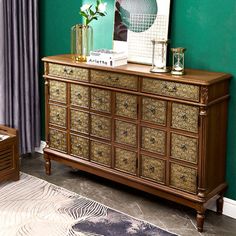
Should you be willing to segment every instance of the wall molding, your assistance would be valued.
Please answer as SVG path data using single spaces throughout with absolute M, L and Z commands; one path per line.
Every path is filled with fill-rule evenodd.
M 43 149 L 45 148 L 46 144 L 46 142 L 45 141 L 41 141 L 40 146 L 35 148 L 35 152 L 37 152 L 43 154 Z
M 224 197 L 224 198 L 223 215 L 228 216 L 232 218 L 236 219 L 236 200 L 234 200 Z M 43 154 L 43 150 L 46 145 L 46 143 L 45 141 L 41 141 L 40 147 L 35 148 L 35 152 L 37 152 Z M 216 206 L 215 202 L 213 203 L 208 208 L 208 209 L 213 211 L 216 212 Z

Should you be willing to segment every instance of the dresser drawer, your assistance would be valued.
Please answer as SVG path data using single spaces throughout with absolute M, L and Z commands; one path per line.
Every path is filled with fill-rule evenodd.
M 111 92 L 107 90 L 92 88 L 91 91 L 91 108 L 95 110 L 110 113 L 111 111 Z
M 165 181 L 165 162 L 166 161 L 155 158 L 143 155 L 142 154 L 141 161 L 141 175 L 142 177 L 150 179 L 159 183 L 164 183 Z
M 71 154 L 75 156 L 87 159 L 89 159 L 89 141 L 88 139 L 73 135 L 70 136 L 71 150 Z
M 107 166 L 111 166 L 111 146 L 103 143 L 92 141 L 91 142 L 91 161 L 93 161 Z
M 106 117 L 95 115 L 91 115 L 91 134 L 97 137 L 108 139 L 111 139 L 111 119 Z
M 59 106 L 50 104 L 49 107 L 49 120 L 50 124 L 62 126 L 62 127 L 66 128 L 67 111 L 66 107 Z
M 168 102 L 155 99 L 144 97 L 142 99 L 142 120 L 150 122 L 161 125 L 166 125 L 166 117 L 167 107 L 167 103 Z
M 138 86 L 138 77 L 133 75 L 123 74 L 109 72 L 103 71 L 91 70 L 91 83 L 114 87 L 127 89 L 132 90 L 137 90 Z
M 172 127 L 178 129 L 184 130 L 196 133 L 198 133 L 198 126 L 199 112 L 199 108 L 197 107 L 186 105 L 175 103 L 173 103 L 172 106 Z
M 178 98 L 194 101 L 199 101 L 199 86 L 195 85 L 191 85 L 182 83 L 159 80 L 147 78 L 143 78 L 143 82 L 142 89 L 143 92 L 151 93 L 161 95 Z
M 71 109 L 71 116 L 70 114 L 71 120 L 71 130 L 83 133 L 89 133 L 89 114 L 85 112 L 75 110 Z
M 126 150 L 119 148 L 115 148 L 115 168 L 119 170 L 124 171 L 131 174 L 136 175 L 136 167 L 137 155 L 135 152 Z
M 128 145 L 137 146 L 137 128 L 136 124 L 134 124 L 122 121 L 116 120 L 115 123 L 115 141 L 119 143 L 127 144 Z
M 127 94 L 123 93 L 116 93 L 115 97 L 115 114 L 121 116 L 127 117 L 135 119 L 137 118 L 137 96 Z
M 173 163 L 171 163 L 170 170 L 170 185 L 173 187 L 189 192 L 196 193 L 197 185 L 197 173 L 196 169 L 195 169 L 177 164 Z
M 142 127 L 142 149 L 149 151 L 155 152 L 160 154 L 165 155 L 166 149 L 166 132 L 165 132 L 161 130 L 154 129 L 152 128 Z
M 72 84 L 71 83 L 71 87 L 70 91 L 71 95 L 70 99 L 71 105 L 74 105 L 87 108 L 89 107 L 89 87 L 80 85 Z
M 53 101 L 61 102 L 62 103 L 66 103 L 67 99 L 67 94 L 66 87 L 67 89 L 66 83 L 53 80 L 49 80 L 49 99 Z
M 186 161 L 197 164 L 198 150 L 198 141 L 197 139 L 173 133 L 171 135 L 171 156 L 172 158 Z
M 70 79 L 81 81 L 88 81 L 88 69 L 81 68 L 77 67 L 67 66 L 58 64 L 54 64 L 50 63 L 48 65 L 48 74 L 53 76 L 57 76 Z
M 66 132 L 60 131 L 55 129 L 51 129 L 50 127 L 49 132 L 49 146 L 50 148 L 58 150 L 58 151 L 67 152 L 67 136 Z

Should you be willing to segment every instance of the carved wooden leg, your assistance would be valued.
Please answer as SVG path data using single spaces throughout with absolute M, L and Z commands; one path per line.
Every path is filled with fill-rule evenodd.
M 51 175 L 51 162 L 50 158 L 45 157 L 45 167 L 46 173 L 47 175 Z
M 197 222 L 197 227 L 199 232 L 203 232 L 203 227 L 205 216 L 205 211 L 198 211 L 197 214 L 197 218 L 196 216 Z
M 222 215 L 223 209 L 223 196 L 222 195 L 217 199 L 216 203 L 217 209 L 217 214 Z

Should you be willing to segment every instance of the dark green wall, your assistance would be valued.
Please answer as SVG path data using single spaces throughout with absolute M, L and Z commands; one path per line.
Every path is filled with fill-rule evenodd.
M 226 196 L 236 200 L 236 122 L 236 110 L 235 112 L 236 102 L 236 34 L 235 28 L 236 16 L 236 0 L 230 0 L 225 1 L 219 0 L 172 0 L 170 30 L 171 47 L 177 47 L 179 46 L 187 48 L 186 57 L 186 67 L 204 69 L 214 71 L 230 72 L 233 76 L 231 83 L 231 96 L 229 108 L 228 138 L 227 159 L 227 180 L 230 185 Z M 70 26 L 76 23 L 77 11 L 80 4 L 76 1 L 70 1 L 70 3 L 60 0 L 40 0 L 41 8 L 40 14 L 41 16 L 41 55 L 48 55 L 69 52 L 69 30 Z M 109 9 L 107 16 L 92 24 L 94 28 L 94 44 L 95 48 L 112 48 L 112 39 L 113 10 L 114 0 L 107 0 Z M 88 1 L 83 0 L 84 3 Z

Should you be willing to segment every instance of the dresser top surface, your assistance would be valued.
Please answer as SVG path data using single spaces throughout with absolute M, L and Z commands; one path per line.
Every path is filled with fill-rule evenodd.
M 44 57 L 42 60 L 45 62 L 57 63 L 60 64 L 74 66 L 83 68 L 101 70 L 119 73 L 123 73 L 157 79 L 169 80 L 173 81 L 193 84 L 204 85 L 209 85 L 228 79 L 232 77 L 230 74 L 218 72 L 212 72 L 201 70 L 189 69 L 185 69 L 185 75 L 179 76 L 174 76 L 169 73 L 151 73 L 150 71 L 151 65 L 146 65 L 131 63 L 122 66 L 112 67 L 99 66 L 90 64 L 73 62 L 72 57 L 71 59 L 71 54 L 66 54 L 64 55 L 60 55 Z

